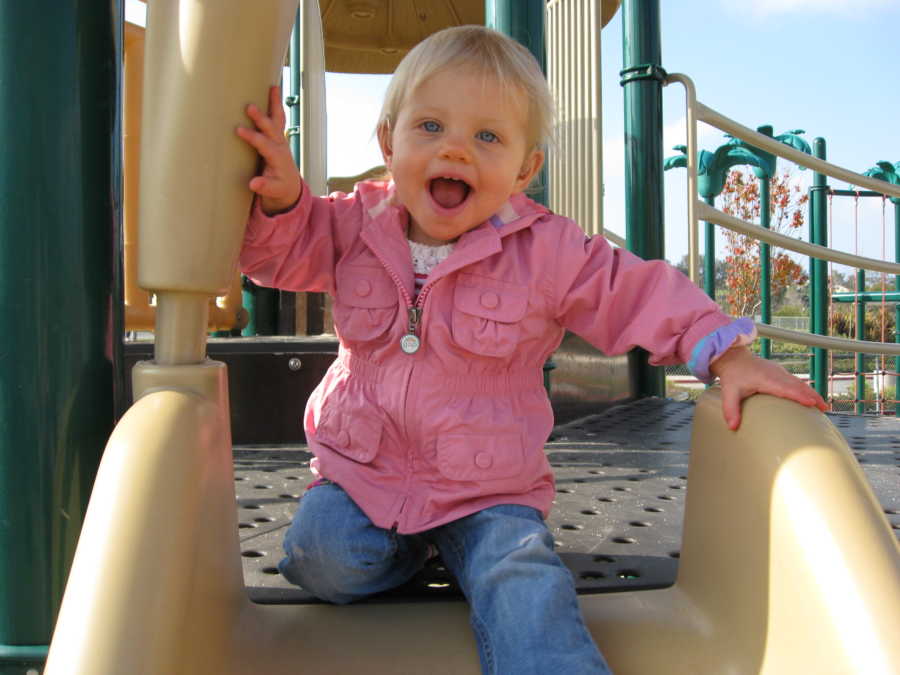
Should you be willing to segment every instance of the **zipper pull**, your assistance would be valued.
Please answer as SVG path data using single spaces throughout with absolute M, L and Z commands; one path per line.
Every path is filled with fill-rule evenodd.
M 421 308 L 417 307 L 408 307 L 408 332 L 401 338 L 400 342 L 401 350 L 407 354 L 414 354 L 420 348 L 420 340 L 416 334 L 418 325 L 421 315 Z

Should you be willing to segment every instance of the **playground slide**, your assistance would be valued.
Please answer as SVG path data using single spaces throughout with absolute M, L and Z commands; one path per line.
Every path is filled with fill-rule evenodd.
M 141 283 L 161 301 L 156 361 L 139 365 L 134 372 L 135 404 L 116 428 L 103 455 L 44 672 L 53 675 L 316 673 L 478 673 L 478 661 L 464 603 L 266 606 L 250 603 L 243 590 L 234 497 L 225 366 L 204 360 L 204 321 L 194 315 L 229 283 L 250 198 L 245 186 L 256 161 L 231 134 L 248 100 L 264 106 L 266 90 L 279 68 L 296 6 L 289 0 L 155 0 L 149 7 L 142 189 Z M 680 569 L 677 583 L 669 589 L 581 597 L 588 625 L 617 673 L 866 673 L 900 673 L 900 554 L 891 530 L 842 437 L 819 412 L 763 395 L 746 401 L 743 426 L 735 434 L 724 427 L 715 390 L 702 397 L 696 413 Z
M 618 674 L 664 672 L 688 675 L 732 673 L 900 673 L 900 559 L 891 530 L 844 440 L 822 414 L 779 399 L 759 395 L 746 403 L 743 428 L 733 434 L 722 424 L 717 392 L 711 391 L 699 403 L 695 421 L 681 562 L 677 583 L 670 589 L 584 596 L 581 601 L 589 627 Z M 224 366 L 208 365 L 206 393 L 151 388 L 124 417 L 111 439 L 100 470 L 51 649 L 46 673 L 105 675 L 117 673 L 407 673 L 478 673 L 477 658 L 463 603 L 267 606 L 250 604 L 243 591 L 234 502 L 232 464 L 225 412 Z

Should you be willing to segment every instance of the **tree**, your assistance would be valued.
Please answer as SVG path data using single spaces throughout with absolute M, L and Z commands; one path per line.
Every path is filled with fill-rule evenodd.
M 726 301 L 730 313 L 739 316 L 754 316 L 760 307 L 760 249 L 758 241 L 748 236 L 725 230 L 726 246 Z M 798 184 L 792 182 L 790 172 L 785 171 L 770 178 L 770 229 L 781 234 L 795 235 L 804 223 L 804 206 L 808 200 Z M 755 177 L 740 170 L 734 170 L 729 173 L 722 193 L 723 211 L 748 222 L 758 221 L 760 214 L 759 184 Z M 771 253 L 771 296 L 773 304 L 778 303 L 790 286 L 807 283 L 807 276 L 802 267 L 783 250 L 772 248 Z
M 879 342 L 890 342 L 895 330 L 895 318 L 893 304 L 884 307 L 880 306 L 867 307 L 864 316 L 864 325 L 863 340 Z M 836 336 L 855 339 L 857 331 L 855 312 L 852 305 L 833 308 L 830 320 L 831 329 L 830 333 Z

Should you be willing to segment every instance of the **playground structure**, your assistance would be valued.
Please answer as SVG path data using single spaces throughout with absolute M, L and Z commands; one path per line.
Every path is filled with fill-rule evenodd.
M 848 341 L 843 343 L 850 351 L 856 351 L 854 407 L 857 414 L 866 412 L 866 403 L 876 403 L 878 413 L 888 412 L 885 403 L 898 403 L 884 398 L 887 355 L 895 355 L 894 380 L 900 367 L 896 347 L 865 341 L 865 312 L 867 303 L 881 302 L 881 343 L 885 342 L 886 302 L 894 304 L 894 341 L 900 344 L 900 334 L 897 330 L 897 292 L 886 292 L 886 274 L 893 268 L 895 289 L 900 287 L 900 276 L 896 276 L 897 267 L 891 268 L 872 260 L 859 257 L 859 199 L 875 197 L 881 200 L 881 261 L 886 259 L 886 214 L 888 201 L 893 202 L 894 218 L 895 262 L 900 263 L 900 248 L 896 248 L 896 242 L 900 242 L 900 198 L 871 190 L 844 190 L 832 188 L 826 184 L 828 175 L 816 172 L 813 205 L 810 211 L 810 241 L 823 247 L 833 239 L 833 197 L 852 197 L 854 256 L 841 259 L 857 265 L 854 292 L 835 292 L 830 289 L 834 259 L 825 258 L 829 266 L 826 278 L 822 269 L 823 260 L 816 260 L 811 249 L 803 250 L 812 256 L 810 275 L 812 279 L 810 329 L 813 334 L 826 335 L 831 331 L 824 327 L 823 318 L 827 317 L 829 326 L 834 329 L 833 303 L 853 303 L 855 307 L 855 347 Z M 689 201 L 695 208 L 712 208 L 716 198 L 723 190 L 727 173 L 732 166 L 749 165 L 759 181 L 760 228 L 768 230 L 770 217 L 769 179 L 774 175 L 777 156 L 748 142 L 747 136 L 735 135 L 713 153 L 703 150 L 696 154 L 695 185 L 704 205 L 697 207 L 689 194 Z M 823 348 L 812 351 L 809 368 L 811 384 L 834 407 L 838 400 L 834 395 L 835 375 L 832 354 Z M 802 131 L 784 133 L 772 139 L 772 128 L 768 125 L 757 128 L 757 138 L 766 135 L 769 151 L 779 142 L 794 150 L 793 159 L 803 168 L 808 167 L 799 153 L 812 154 L 819 159 L 825 158 L 825 140 L 816 138 L 812 149 L 800 135 Z M 772 321 L 770 291 L 771 281 L 769 244 L 761 236 L 759 288 L 761 319 L 760 334 L 765 335 Z M 710 297 L 716 298 L 714 273 L 715 249 L 714 222 L 708 221 L 704 225 L 704 289 Z M 873 386 L 878 395 L 874 401 L 865 401 L 864 350 L 880 356 L 880 368 L 873 373 Z M 896 186 L 900 181 L 895 165 L 879 161 L 878 166 L 865 172 L 864 177 L 876 177 Z M 696 267 L 698 247 L 696 218 L 692 218 L 691 228 L 690 265 L 692 278 L 699 283 Z M 865 291 L 865 269 L 878 269 L 881 273 L 882 285 L 880 293 Z M 666 159 L 665 170 L 691 164 L 687 146 L 676 146 L 682 154 Z M 688 90 L 687 108 L 690 116 L 696 106 L 692 84 L 682 75 L 672 75 L 669 80 L 684 83 Z M 770 339 L 764 336 L 760 341 L 760 356 L 770 358 Z M 795 331 L 791 341 L 811 345 L 815 343 Z M 823 208 L 820 192 L 827 195 L 827 208 Z M 751 232 L 738 227 L 731 230 L 747 235 Z M 719 127 L 714 116 L 704 121 Z M 897 414 L 897 405 L 891 407 L 891 413 Z M 787 246 L 789 250 L 798 251 L 802 248 Z
M 852 304 L 854 312 L 850 322 L 857 340 L 866 340 L 866 309 L 873 304 L 880 305 L 880 342 L 886 342 L 887 304 L 893 304 L 894 332 L 895 341 L 900 342 L 900 333 L 897 328 L 900 323 L 900 305 L 897 301 L 900 288 L 900 277 L 895 277 L 893 291 L 887 291 L 886 275 L 882 272 L 880 292 L 866 291 L 866 272 L 859 268 L 854 276 L 854 287 L 852 292 L 831 290 L 829 294 L 829 326 L 835 327 L 835 314 L 834 303 Z M 853 408 L 858 415 L 869 410 L 868 403 L 874 403 L 876 413 L 892 412 L 896 417 L 900 411 L 900 403 L 897 399 L 896 387 L 897 375 L 900 370 L 900 359 L 895 357 L 894 372 L 889 374 L 885 354 L 880 354 L 873 371 L 872 386 L 874 398 L 867 401 L 864 354 L 857 352 L 855 360 Z M 853 216 L 854 250 L 858 251 L 860 240 L 859 205 L 861 199 L 876 198 L 881 200 L 881 240 L 882 258 L 886 257 L 885 245 L 888 201 L 893 204 L 894 218 L 895 259 L 900 261 L 900 250 L 896 247 L 900 238 L 900 198 L 887 196 L 868 190 L 841 190 L 829 189 L 828 194 L 828 236 L 831 241 L 833 229 L 834 197 L 853 198 Z M 870 169 L 866 174 L 896 183 L 900 178 L 892 165 L 880 162 L 887 165 Z M 892 399 L 885 395 L 889 388 L 889 381 L 893 381 L 894 395 Z M 833 284 L 834 275 L 829 267 L 829 279 Z M 829 366 L 832 382 L 835 369 Z
M 49 656 L 47 673 L 312 672 L 477 672 L 477 659 L 460 602 L 340 607 L 314 605 L 266 607 L 250 603 L 243 592 L 234 509 L 228 398 L 224 366 L 205 360 L 210 299 L 228 289 L 250 195 L 243 189 L 255 159 L 229 134 L 246 100 L 261 102 L 281 62 L 294 14 L 294 2 L 255 2 L 252 13 L 235 0 L 206 4 L 153 0 L 147 40 L 146 120 L 142 156 L 141 285 L 156 295 L 156 357 L 135 370 L 134 404 L 112 435 L 98 473 Z M 743 429 L 735 435 L 724 428 L 714 392 L 698 404 L 679 579 L 670 589 L 582 597 L 587 622 L 617 673 L 838 672 L 890 673 L 900 669 L 900 589 L 897 542 L 845 442 L 823 415 L 774 398 L 757 397 L 747 402 Z M 651 55 L 635 54 L 628 87 L 659 93 L 661 75 Z M 637 3 L 625 2 L 626 22 L 634 31 L 655 17 L 638 15 Z M 698 218 L 742 228 L 718 212 L 695 207 Z M 212 36 L 246 34 L 254 39 L 231 41 L 224 52 Z M 629 219 L 629 243 L 640 246 L 640 217 Z M 751 130 L 732 126 L 729 131 L 765 148 Z M 723 505 L 736 500 L 745 507 L 726 516 Z M 211 99 L 219 110 L 235 110 L 232 119 L 209 110 Z M 639 363 L 645 385 L 658 376 Z M 823 172 L 844 171 L 830 165 L 812 165 Z M 689 132 L 688 158 L 697 157 Z M 213 154 L 221 158 L 212 168 L 205 161 Z M 184 153 L 187 138 L 198 150 Z

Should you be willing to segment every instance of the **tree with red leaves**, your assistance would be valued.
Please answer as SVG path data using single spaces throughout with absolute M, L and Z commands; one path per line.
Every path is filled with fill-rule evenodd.
M 734 316 L 754 316 L 760 312 L 760 243 L 749 236 L 725 230 L 726 248 L 726 300 L 728 311 Z M 795 237 L 804 223 L 804 208 L 809 196 L 803 192 L 798 184 L 792 182 L 790 172 L 785 171 L 770 178 L 770 230 Z M 758 179 L 751 173 L 733 169 L 727 177 L 721 196 L 723 212 L 749 222 L 758 222 L 761 210 Z M 808 278 L 802 267 L 782 249 L 771 248 L 771 287 L 770 294 L 773 304 L 780 300 L 790 286 L 806 284 Z

